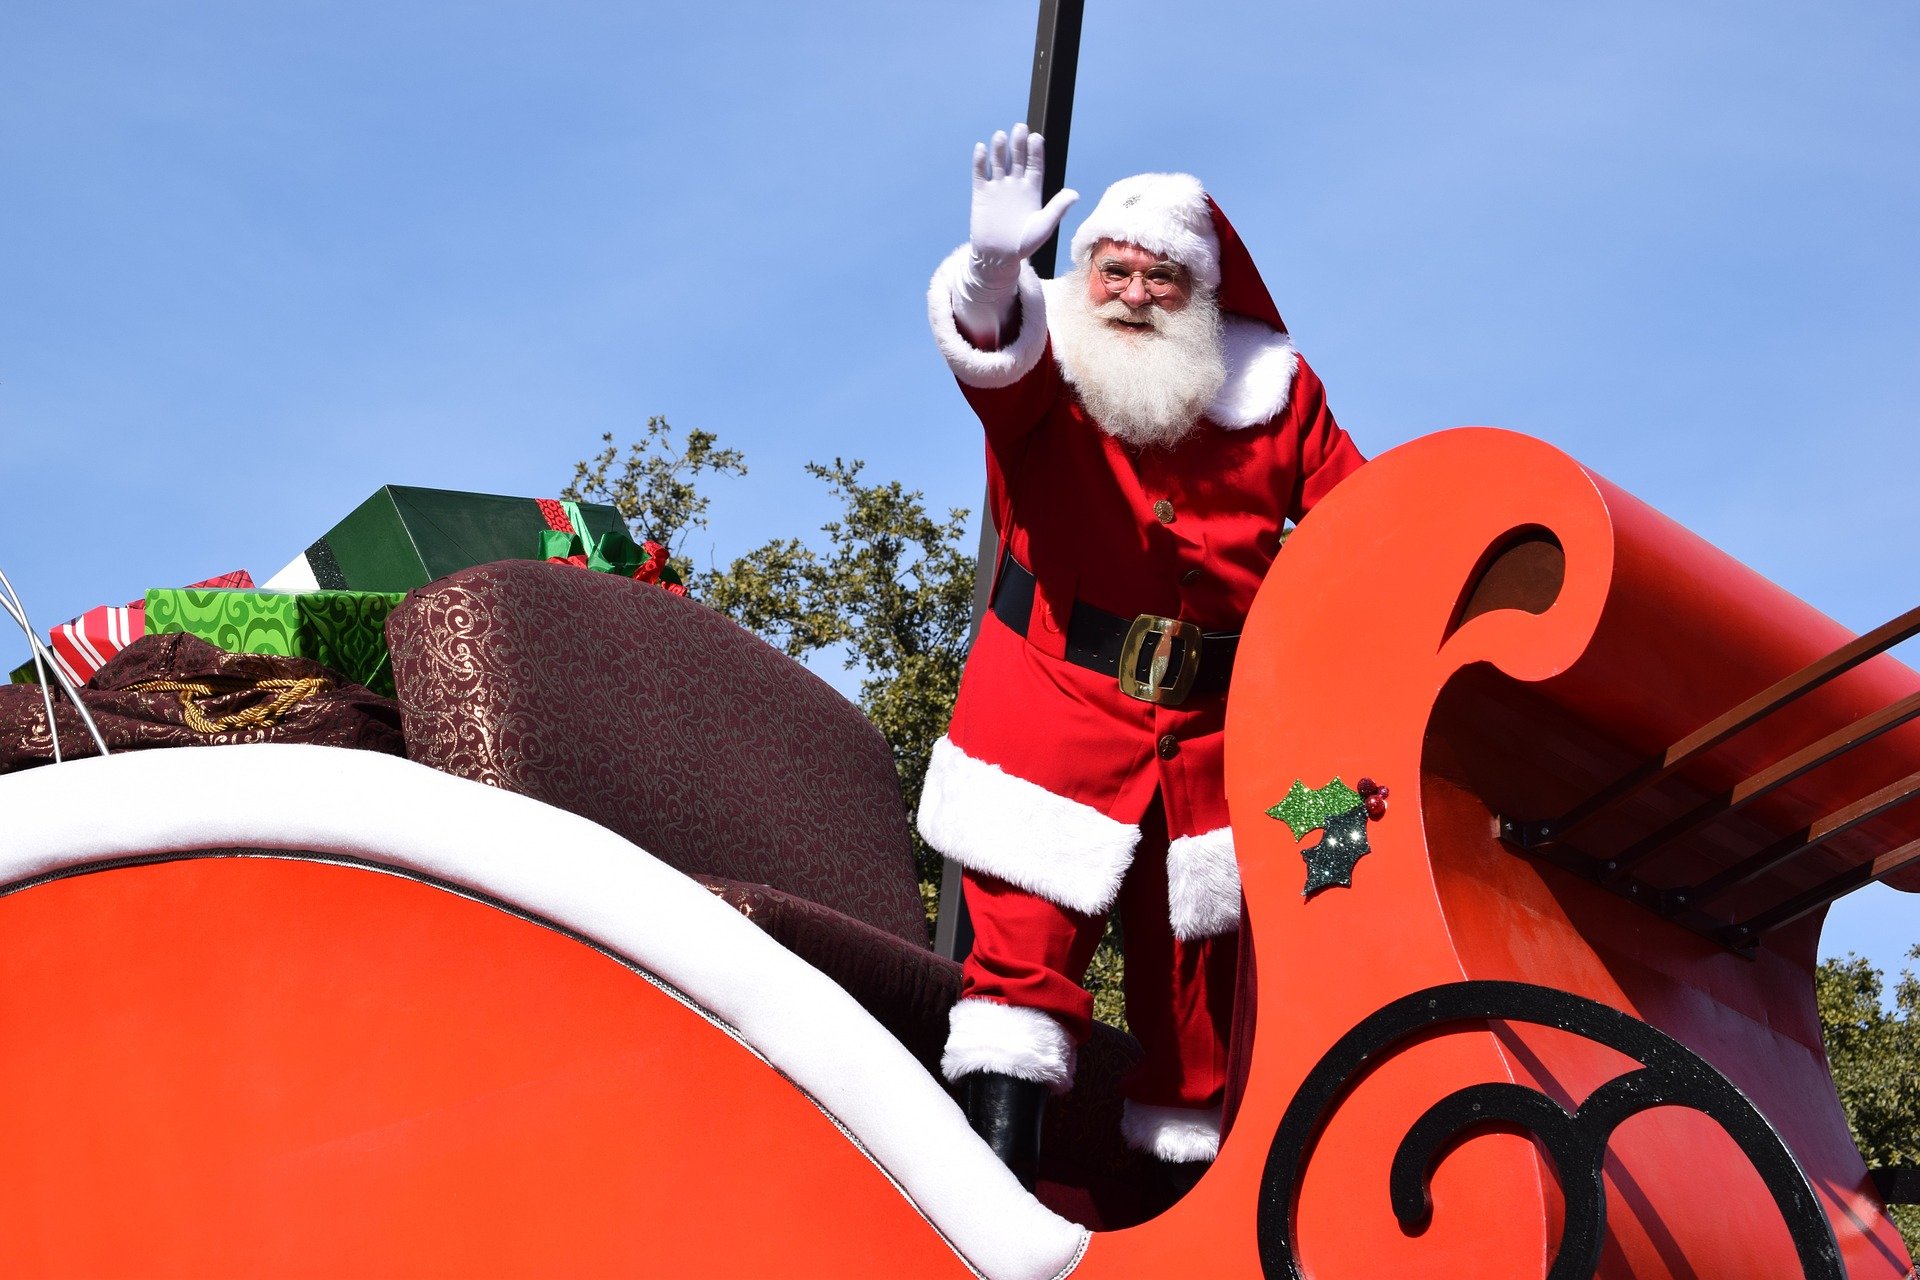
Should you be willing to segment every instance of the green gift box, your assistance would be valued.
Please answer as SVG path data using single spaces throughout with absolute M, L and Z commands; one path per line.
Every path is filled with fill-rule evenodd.
M 270 588 L 405 592 L 464 568 L 500 560 L 541 557 L 543 535 L 554 528 L 535 499 L 390 485 L 382 487 L 267 583 Z M 617 510 L 606 504 L 568 503 L 584 526 L 585 542 L 596 544 L 611 534 L 623 540 L 626 527 Z
M 301 592 L 193 588 L 149 590 L 145 599 L 148 634 L 187 632 L 230 652 L 302 657 L 314 660 L 375 692 L 393 697 L 394 686 L 384 627 L 388 614 L 405 596 L 400 592 L 329 591 Z

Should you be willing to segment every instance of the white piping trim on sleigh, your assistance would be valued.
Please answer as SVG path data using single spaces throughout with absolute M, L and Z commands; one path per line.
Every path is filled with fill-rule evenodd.
M 1056 1280 L 1074 1267 L 1089 1237 L 1084 1229 L 1054 1214 L 1025 1192 L 973 1132 L 939 1083 L 842 989 L 690 879 L 602 826 L 537 801 L 384 754 L 311 745 L 251 744 L 142 751 L 81 759 L 0 777 L 0 810 L 9 828 L 0 843 L 0 885 L 129 856 L 241 847 L 343 855 L 443 881 L 494 898 L 584 936 L 686 996 L 698 1010 L 776 1068 L 840 1126 L 968 1265 L 992 1280 Z
M 1232 829 L 1229 825 L 1195 836 L 1180 837 L 1170 842 L 1167 857 L 1170 924 L 1175 937 L 1186 942 L 1235 930 L 1240 922 L 1241 892 Z
M 1219 1149 L 1222 1112 L 1220 1107 L 1203 1109 L 1181 1108 L 1140 1103 L 1130 1099 L 1123 1102 L 1122 1133 L 1128 1145 L 1168 1163 L 1212 1162 Z
M 992 1072 L 1047 1085 L 1053 1094 L 1063 1094 L 1071 1088 L 1077 1065 L 1077 1048 L 1062 1025 L 1042 1011 L 980 998 L 959 1000 L 950 1013 L 950 1031 L 941 1062 L 942 1073 L 950 1083 L 977 1072 Z
M 944 736 L 933 747 L 918 815 L 919 830 L 931 846 L 969 870 L 985 873 L 1062 906 L 1088 914 L 1105 913 L 1115 900 L 1140 838 L 1139 829 L 970 756 Z
M 1263 424 L 1278 416 L 1288 405 L 1300 359 L 1290 337 L 1256 320 L 1231 314 L 1222 316 L 1223 355 L 1227 372 L 1226 379 L 1205 410 L 1206 419 L 1226 430 L 1236 430 Z M 1067 307 L 1076 303 L 1066 292 L 1075 277 L 1062 277 L 1040 283 L 1051 307 Z M 1057 329 L 1051 333 L 1054 357 L 1058 360 L 1069 344 Z
M 964 244 L 943 260 L 930 281 L 927 302 L 929 319 L 937 345 L 955 376 L 964 384 L 992 390 L 1012 385 L 1036 367 L 1047 345 L 1046 305 L 1039 278 L 1030 266 L 1022 264 L 1018 287 L 1020 329 L 1010 344 L 996 351 L 982 351 L 961 335 L 953 315 L 952 288 L 970 251 Z

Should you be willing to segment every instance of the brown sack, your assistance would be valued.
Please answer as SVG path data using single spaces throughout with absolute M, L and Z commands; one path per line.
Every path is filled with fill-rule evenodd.
M 187 633 L 144 636 L 113 656 L 78 692 L 112 752 L 165 747 L 267 742 L 308 743 L 405 754 L 397 702 L 371 693 L 318 663 L 303 658 L 230 653 Z M 0 685 L 0 773 L 53 762 L 53 750 L 41 688 L 30 685 Z M 99 754 L 79 715 L 55 685 L 54 710 L 63 758 Z

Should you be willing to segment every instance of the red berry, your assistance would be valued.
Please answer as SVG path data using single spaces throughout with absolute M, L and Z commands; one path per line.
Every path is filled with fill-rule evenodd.
M 1384 817 L 1387 809 L 1386 799 L 1383 793 L 1376 792 L 1365 797 L 1365 807 L 1369 820 L 1378 821 Z

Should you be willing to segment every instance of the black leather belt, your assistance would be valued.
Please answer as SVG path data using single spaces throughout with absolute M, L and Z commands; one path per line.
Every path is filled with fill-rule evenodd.
M 1127 619 L 1077 601 L 1073 604 L 1067 627 L 1065 657 L 1076 665 L 1116 679 L 1123 691 L 1140 700 L 1174 706 L 1190 695 L 1222 693 L 1228 689 L 1240 633 L 1203 633 L 1193 624 L 1148 613 Z M 996 617 L 1021 637 L 1027 636 L 1036 587 L 1035 576 L 1003 549 L 990 608 Z

